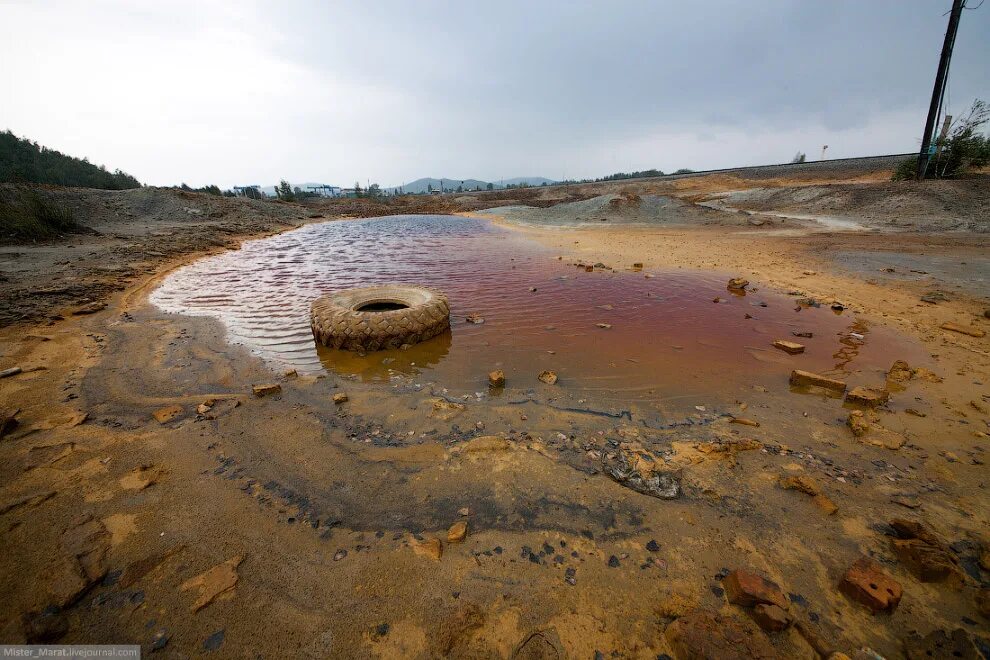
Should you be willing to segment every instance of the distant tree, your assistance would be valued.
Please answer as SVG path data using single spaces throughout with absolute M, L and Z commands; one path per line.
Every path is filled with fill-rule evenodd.
M 463 185 L 459 185 L 456 190 L 457 193 L 462 193 L 464 192 Z
M 20 138 L 8 130 L 0 133 L 0 182 L 24 182 L 115 190 L 141 187 L 140 182 L 132 176 L 118 169 L 110 172 L 103 166 L 94 166 L 86 158 L 80 159 L 65 155 L 58 151 L 49 149 L 29 140 Z
M 689 174 L 694 172 L 694 170 L 689 169 L 685 168 L 681 168 L 674 172 L 673 174 L 678 175 L 685 174 Z
M 806 162 L 806 154 L 802 152 L 798 151 L 790 163 L 795 164 L 802 163 Z
M 356 181 L 354 186 L 355 196 L 359 198 L 364 196 L 364 193 L 358 182 Z
M 486 187 L 487 190 L 490 191 L 494 190 L 494 184 L 492 183 L 488 183 Z
M 656 169 L 651 169 L 651 170 L 631 172 L 632 173 L 624 173 L 622 172 L 606 176 L 595 180 L 598 181 L 611 181 L 638 178 L 647 178 L 660 177 L 664 176 L 664 172 Z
M 295 201 L 295 197 L 291 185 L 288 181 L 283 179 L 276 188 L 275 191 L 278 198 L 284 201 Z
M 374 183 L 369 186 L 367 190 L 367 196 L 373 198 L 377 198 L 382 196 L 382 191 L 378 183 Z
M 433 192 L 433 188 L 432 183 L 428 183 L 427 190 L 427 192 L 431 193 Z

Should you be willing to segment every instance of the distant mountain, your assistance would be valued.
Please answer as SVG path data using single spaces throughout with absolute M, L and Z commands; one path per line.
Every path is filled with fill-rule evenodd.
M 297 183 L 289 182 L 293 189 L 293 190 L 297 187 L 305 192 L 309 192 L 309 187 L 314 186 L 333 185 L 315 182 L 309 182 Z M 267 195 L 273 197 L 275 196 L 275 191 L 276 185 L 266 186 L 260 188 L 261 191 Z
M 448 191 L 455 190 L 460 187 L 464 190 L 486 189 L 488 182 L 472 179 L 434 178 L 430 177 L 426 177 L 407 183 L 403 185 L 387 189 L 389 193 L 401 188 L 404 193 L 413 194 L 428 192 L 430 190 L 441 190 L 441 180 L 443 189 Z
M 441 179 L 428 177 L 415 180 L 404 185 L 386 189 L 389 193 L 400 189 L 405 193 L 410 194 L 426 193 L 430 190 L 441 190 Z M 468 179 L 442 178 L 443 191 L 455 191 L 460 187 L 463 191 L 486 190 L 490 182 L 474 179 Z M 526 184 L 532 186 L 538 186 L 544 183 L 551 184 L 555 181 L 541 177 L 518 177 L 492 183 L 495 190 L 510 185 Z

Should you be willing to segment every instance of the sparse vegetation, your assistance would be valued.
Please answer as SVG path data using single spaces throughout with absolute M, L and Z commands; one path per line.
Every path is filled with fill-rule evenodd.
M 92 164 L 86 159 L 79 159 L 45 147 L 26 139 L 19 138 L 9 130 L 0 133 L 0 182 L 13 183 L 32 183 L 116 190 L 136 188 L 142 186 L 136 178 L 118 169 L 113 172 L 108 171 L 105 167 Z
M 806 154 L 802 152 L 798 151 L 793 158 L 791 162 L 793 164 L 798 164 L 806 162 Z
M 0 242 L 12 242 L 42 240 L 54 237 L 62 234 L 83 232 L 85 228 L 75 222 L 71 210 L 59 204 L 46 200 L 37 192 L 24 187 L 16 186 L 0 188 Z
M 990 121 L 990 105 L 980 99 L 975 100 L 968 113 L 953 122 L 947 138 L 935 141 L 936 152 L 929 161 L 924 178 L 954 178 L 975 168 L 983 167 L 990 163 L 990 135 L 981 134 L 980 130 Z M 916 177 L 919 164 L 916 156 L 901 162 L 892 176 L 893 180 L 910 180 Z

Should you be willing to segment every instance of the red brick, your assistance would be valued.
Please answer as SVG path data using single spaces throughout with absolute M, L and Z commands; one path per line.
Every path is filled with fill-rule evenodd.
M 844 576 L 839 586 L 840 590 L 850 598 L 866 606 L 875 612 L 887 611 L 892 612 L 896 609 L 902 597 L 903 593 L 901 585 L 883 571 L 881 567 L 873 560 L 863 556 L 851 565 Z
M 733 571 L 723 580 L 722 584 L 729 602 L 746 607 L 751 607 L 761 603 L 775 605 L 784 610 L 788 609 L 788 598 L 777 584 L 759 575 L 738 569 Z

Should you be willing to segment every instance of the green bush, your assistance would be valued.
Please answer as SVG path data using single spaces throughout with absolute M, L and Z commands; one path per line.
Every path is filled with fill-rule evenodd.
M 928 163 L 924 178 L 954 178 L 974 168 L 986 166 L 990 160 L 990 137 L 979 132 L 982 127 L 990 121 L 990 107 L 983 100 L 975 100 L 967 115 L 953 122 L 952 129 L 947 138 L 936 142 L 937 154 L 932 156 Z M 918 156 L 902 161 L 895 170 L 891 180 L 906 180 L 915 178 L 918 166 Z

